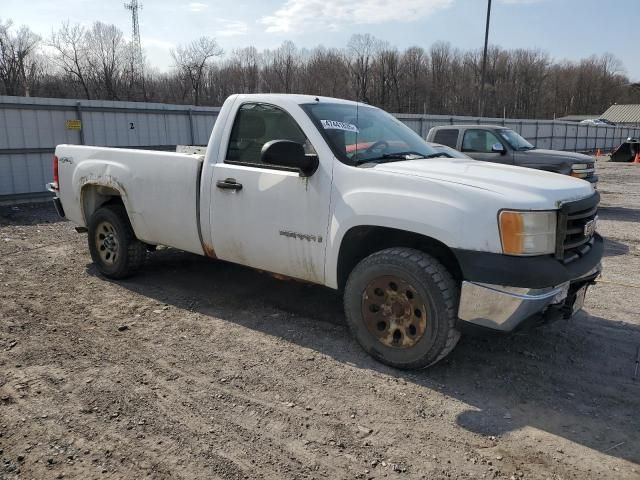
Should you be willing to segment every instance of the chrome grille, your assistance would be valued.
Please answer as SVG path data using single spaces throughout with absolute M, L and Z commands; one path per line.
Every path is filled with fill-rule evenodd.
M 594 243 L 595 224 L 597 221 L 597 213 L 600 196 L 597 192 L 593 195 L 585 199 L 565 203 L 560 207 L 558 215 L 558 223 L 556 243 L 556 258 L 566 264 L 578 259 L 590 251 Z

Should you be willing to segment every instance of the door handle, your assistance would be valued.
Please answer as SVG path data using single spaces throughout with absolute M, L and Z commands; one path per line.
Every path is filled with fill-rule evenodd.
M 238 191 L 242 189 L 243 188 L 242 184 L 236 182 L 234 178 L 228 178 L 224 180 L 219 180 L 216 182 L 216 186 L 221 189 L 234 190 Z

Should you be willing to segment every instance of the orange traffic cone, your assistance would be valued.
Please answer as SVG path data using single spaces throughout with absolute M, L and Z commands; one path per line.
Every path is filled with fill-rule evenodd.
M 601 150 L 599 147 L 596 152 L 596 158 L 599 158 L 601 155 Z
M 640 152 L 637 152 L 634 159 L 633 163 L 636 164 L 640 164 Z

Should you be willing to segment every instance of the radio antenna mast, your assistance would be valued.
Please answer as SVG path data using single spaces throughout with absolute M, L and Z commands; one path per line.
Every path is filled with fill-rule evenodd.
M 132 46 L 132 68 L 134 76 L 143 73 L 143 62 L 142 51 L 139 27 L 139 17 L 138 13 L 142 6 L 137 0 L 130 0 L 130 3 L 124 3 L 124 8 L 131 11 L 132 25 L 132 40 L 131 38 Z

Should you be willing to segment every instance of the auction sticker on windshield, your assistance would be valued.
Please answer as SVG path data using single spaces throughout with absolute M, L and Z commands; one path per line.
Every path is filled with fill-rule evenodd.
M 349 123 L 331 120 L 321 120 L 321 123 L 324 129 L 334 129 L 347 131 L 351 132 L 360 133 L 356 125 Z

